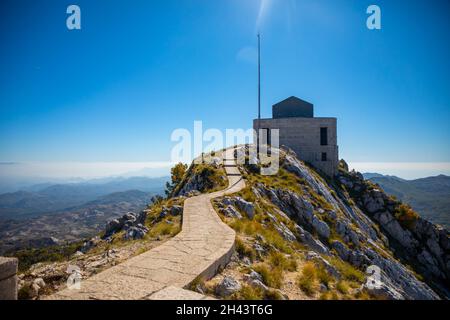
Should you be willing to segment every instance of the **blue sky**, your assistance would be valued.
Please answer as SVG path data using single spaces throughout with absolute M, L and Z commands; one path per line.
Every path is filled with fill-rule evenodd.
M 172 130 L 179 128 L 192 129 L 194 120 L 202 120 L 204 128 L 249 128 L 256 113 L 256 76 L 255 53 L 257 24 L 263 33 L 262 113 L 264 117 L 271 117 L 271 105 L 293 94 L 314 103 L 317 116 L 333 116 L 338 118 L 338 140 L 341 157 L 350 162 L 450 162 L 450 58 L 449 1 L 279 0 L 268 1 L 264 16 L 259 18 L 261 0 L 243 0 L 85 1 L 27 1 L 1 1 L 0 38 L 0 162 L 145 162 L 170 160 Z M 382 12 L 382 31 L 371 31 L 366 28 L 366 8 L 371 4 L 380 5 Z M 80 5 L 82 17 L 82 30 L 70 31 L 66 28 L 66 7 L 71 4 Z

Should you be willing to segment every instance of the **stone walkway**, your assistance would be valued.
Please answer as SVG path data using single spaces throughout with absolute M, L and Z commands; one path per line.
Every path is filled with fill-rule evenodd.
M 49 299 L 83 299 L 133 299 L 202 299 L 207 297 L 183 289 L 199 276 L 207 278 L 211 278 L 223 267 L 228 263 L 234 250 L 235 232 L 220 220 L 210 201 L 214 198 L 240 191 L 245 185 L 234 160 L 234 149 L 227 149 L 224 163 L 230 187 L 222 191 L 189 198 L 184 202 L 184 208 L 182 230 L 178 235 L 161 245 L 145 253 L 139 255 L 81 282 L 81 289 L 65 289 L 49 297 Z

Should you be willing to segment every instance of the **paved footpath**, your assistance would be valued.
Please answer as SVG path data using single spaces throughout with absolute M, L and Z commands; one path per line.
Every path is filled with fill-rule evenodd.
M 134 299 L 204 299 L 205 297 L 194 292 L 183 289 L 199 276 L 210 278 L 214 276 L 220 268 L 228 263 L 234 250 L 235 232 L 220 220 L 210 201 L 214 198 L 237 192 L 245 187 L 245 183 L 241 176 L 234 160 L 234 149 L 227 149 L 224 164 L 230 186 L 225 190 L 186 199 L 184 203 L 182 230 L 178 235 L 161 245 L 145 253 L 139 255 L 81 282 L 81 289 L 65 289 L 52 295 L 47 299 L 80 299 L 84 300 L 91 299 Z

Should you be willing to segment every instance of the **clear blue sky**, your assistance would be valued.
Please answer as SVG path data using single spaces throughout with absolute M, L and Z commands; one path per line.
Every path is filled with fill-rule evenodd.
M 249 128 L 256 113 L 256 66 L 253 58 L 260 0 L 197 0 L 123 1 L 83 0 L 27 1 L 15 0 L 0 2 L 0 161 L 169 161 L 172 145 L 170 134 L 176 128 L 192 129 L 194 120 L 202 120 L 206 128 Z M 450 36 L 449 1 L 357 0 L 274 0 L 260 25 L 263 36 L 262 50 L 263 72 L 263 117 L 271 117 L 271 105 L 294 94 L 315 104 L 316 115 L 338 117 L 340 156 L 352 162 L 450 162 Z M 369 31 L 366 27 L 366 7 L 377 3 L 382 9 L 382 31 Z M 69 31 L 66 27 L 66 9 L 69 4 L 79 4 L 82 14 L 82 31 Z

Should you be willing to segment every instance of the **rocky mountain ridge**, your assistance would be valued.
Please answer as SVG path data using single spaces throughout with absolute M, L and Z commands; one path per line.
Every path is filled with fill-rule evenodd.
M 280 170 L 276 176 L 261 176 L 259 172 L 261 164 L 254 165 L 244 164 L 240 168 L 248 186 L 247 190 L 233 197 L 223 198 L 214 204 L 223 217 L 245 240 L 250 250 L 256 249 L 256 258 L 251 259 L 250 266 L 268 264 L 265 257 L 278 252 L 292 256 L 303 255 L 303 261 L 307 255 L 333 270 L 333 264 L 328 262 L 339 260 L 364 273 L 371 265 L 380 268 L 381 285 L 375 289 L 369 288 L 363 280 L 359 290 L 364 290 L 374 297 L 393 299 L 431 299 L 448 298 L 448 264 L 449 252 L 448 231 L 421 218 L 408 207 L 388 196 L 374 184 L 365 180 L 358 172 L 349 172 L 344 163 L 335 179 L 323 176 L 297 158 L 294 152 L 288 149 L 271 150 L 280 154 Z M 244 228 L 262 228 L 274 230 L 282 237 L 290 249 L 283 252 L 273 244 L 264 250 L 264 241 L 256 240 L 263 235 L 239 230 L 243 225 L 250 225 Z M 197 187 L 194 182 L 183 192 L 194 192 Z M 306 251 L 294 249 L 299 245 L 306 247 Z M 195 182 L 197 178 L 190 176 L 187 181 Z M 241 256 L 237 260 L 249 257 Z
M 412 180 L 407 180 L 392 176 L 385 176 L 378 174 L 363 173 L 363 177 L 379 185 L 388 194 L 394 196 L 401 201 L 408 204 L 424 218 L 438 224 L 440 224 L 449 230 L 450 224 L 450 177 L 443 175 Z

